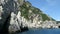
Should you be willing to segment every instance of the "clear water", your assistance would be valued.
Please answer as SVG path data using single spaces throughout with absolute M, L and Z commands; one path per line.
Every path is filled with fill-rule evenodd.
M 26 32 L 20 33 L 18 34 L 60 34 L 60 29 L 39 29 L 37 30 L 31 30 Z

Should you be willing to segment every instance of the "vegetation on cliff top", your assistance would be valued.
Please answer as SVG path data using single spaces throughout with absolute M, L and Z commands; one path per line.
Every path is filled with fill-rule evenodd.
M 38 14 L 42 16 L 42 19 L 43 21 L 47 20 L 51 20 L 55 21 L 52 17 L 51 19 L 39 9 L 31 5 L 33 4 L 29 3 L 31 2 L 25 1 L 21 7 L 20 5 L 21 16 L 25 16 L 23 17 L 29 20 L 29 17 L 27 16 L 30 16 L 34 14 Z M 31 13 L 29 11 L 30 9 Z

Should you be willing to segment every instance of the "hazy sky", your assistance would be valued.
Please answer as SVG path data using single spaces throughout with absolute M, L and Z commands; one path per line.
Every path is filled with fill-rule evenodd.
M 60 0 L 27 0 L 31 2 L 29 3 L 32 3 L 32 5 L 42 10 L 42 11 L 50 16 L 56 20 L 60 20 Z

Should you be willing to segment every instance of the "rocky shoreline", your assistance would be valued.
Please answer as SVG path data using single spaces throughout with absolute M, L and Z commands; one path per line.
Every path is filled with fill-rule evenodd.
M 32 6 L 31 3 L 27 2 L 29 1 L 21 0 L 0 0 L 0 27 L 1 25 L 0 29 L 0 33 L 8 33 L 6 34 L 10 33 L 11 34 L 11 33 L 22 32 L 30 30 L 32 28 L 37 28 L 35 29 L 42 28 L 40 29 L 48 28 L 46 29 L 55 28 L 60 28 L 60 24 L 58 24 L 60 23 L 56 24 L 56 21 L 45 14 L 40 10 L 39 9 Z

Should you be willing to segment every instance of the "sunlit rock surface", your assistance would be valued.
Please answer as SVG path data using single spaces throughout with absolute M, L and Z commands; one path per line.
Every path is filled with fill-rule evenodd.
M 1 28 L 0 29 L 2 32 L 7 32 L 8 30 L 9 33 L 13 33 L 18 32 L 16 31 L 22 32 L 31 28 L 51 28 L 51 26 L 55 26 L 56 22 L 53 18 L 50 17 L 45 14 L 39 9 L 33 6 L 32 5 L 30 2 L 23 0 L 0 0 L 0 24 Z M 4 31 L 2 31 L 2 30 L 3 30 Z
M 0 7 L 0 19 L 2 19 L 1 14 L 3 11 L 2 12 L 3 9 L 1 5 Z

